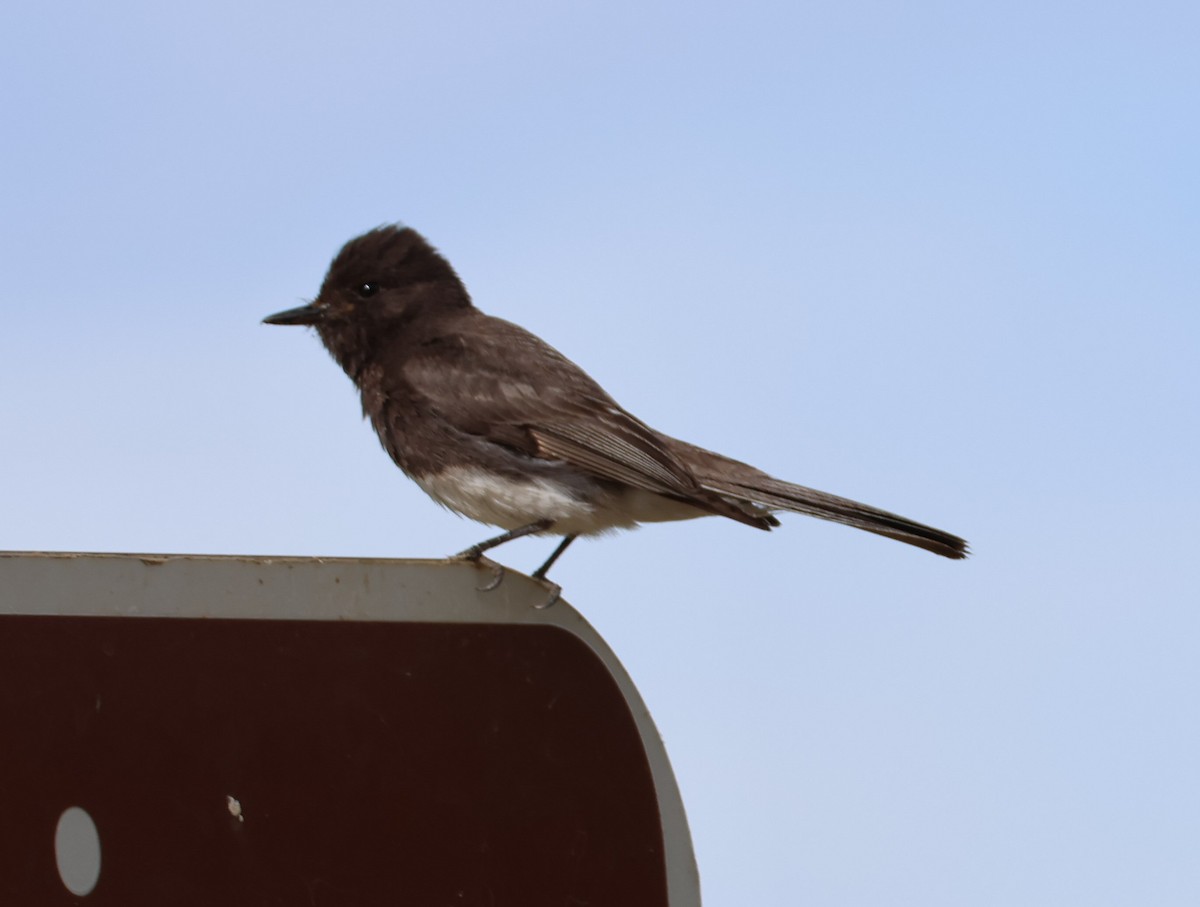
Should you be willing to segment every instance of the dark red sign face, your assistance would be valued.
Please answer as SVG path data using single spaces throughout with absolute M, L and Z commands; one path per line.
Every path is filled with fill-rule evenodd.
M 588 645 L 556 626 L 0 615 L 0 903 L 18 905 L 352 905 L 626 907 L 667 904 L 663 838 L 654 785 L 637 727 L 615 682 Z M 96 887 L 82 899 L 68 892 L 55 864 L 55 825 L 70 806 L 87 811 L 99 837 L 102 861 Z

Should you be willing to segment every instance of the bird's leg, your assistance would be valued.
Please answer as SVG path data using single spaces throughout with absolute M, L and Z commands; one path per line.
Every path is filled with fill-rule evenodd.
M 484 552 L 510 541 L 549 529 L 554 521 L 547 519 L 543 519 L 522 526 L 476 544 L 455 555 L 454 559 L 478 560 Z
M 566 535 L 546 561 L 532 574 L 532 578 L 537 580 L 547 587 L 551 594 L 549 599 L 542 605 L 536 606 L 540 609 L 548 608 L 557 602 L 561 593 L 561 587 L 557 584 L 550 581 L 546 578 L 547 572 L 565 551 L 570 544 L 577 538 L 577 534 Z
M 549 557 L 531 576 L 536 579 L 544 580 L 548 571 L 551 567 L 560 557 L 571 543 L 577 538 L 577 535 L 573 534 L 564 537 L 560 543 Z
M 482 560 L 487 560 L 482 557 L 484 552 L 512 540 L 540 532 L 550 528 L 554 521 L 546 519 L 527 524 L 476 544 L 453 556 L 454 559 L 460 559 L 478 563 Z M 504 568 L 496 564 L 492 564 L 495 574 L 494 580 L 485 587 L 481 587 L 479 591 L 489 591 L 497 587 L 504 577 Z

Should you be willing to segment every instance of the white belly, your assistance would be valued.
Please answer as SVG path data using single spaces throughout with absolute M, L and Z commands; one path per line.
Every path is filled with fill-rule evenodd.
M 542 477 L 513 479 L 470 467 L 448 469 L 437 475 L 416 479 L 419 486 L 436 501 L 454 512 L 480 522 L 510 530 L 541 520 L 552 520 L 555 524 L 547 533 L 557 535 L 590 535 L 618 529 L 634 528 L 638 523 L 688 519 L 708 515 L 705 511 L 651 492 L 629 488 L 615 494 L 602 494 L 592 501 L 583 500 L 564 485 Z

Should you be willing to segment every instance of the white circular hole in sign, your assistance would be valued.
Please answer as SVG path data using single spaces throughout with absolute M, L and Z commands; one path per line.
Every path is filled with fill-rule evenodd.
M 64 811 L 59 819 L 55 834 L 55 849 L 56 863 L 62 882 L 71 893 L 77 896 L 86 896 L 94 889 L 99 877 L 101 865 L 101 852 L 99 835 L 95 824 L 91 817 L 84 809 L 73 806 Z

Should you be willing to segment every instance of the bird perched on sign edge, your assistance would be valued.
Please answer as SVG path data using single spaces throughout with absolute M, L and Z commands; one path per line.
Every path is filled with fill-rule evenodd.
M 858 528 L 956 560 L 968 556 L 967 542 L 957 536 L 874 507 L 774 478 L 752 466 L 658 432 L 624 409 L 578 366 L 526 329 L 479 311 L 452 266 L 415 230 L 398 224 L 376 228 L 348 242 L 334 258 L 317 297 L 309 304 L 266 317 L 265 324 L 314 326 L 324 345 L 360 391 L 363 410 L 394 462 L 435 500 L 456 513 L 506 530 L 455 555 L 475 562 L 496 545 L 527 535 L 561 535 L 562 541 L 533 577 L 547 583 L 546 572 L 575 538 L 655 522 L 719 515 L 765 531 L 780 525 L 773 512 L 792 511 Z

